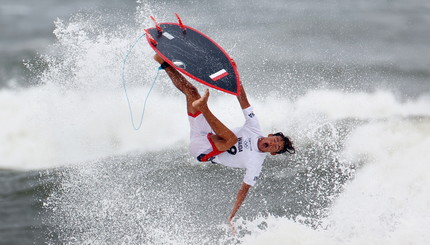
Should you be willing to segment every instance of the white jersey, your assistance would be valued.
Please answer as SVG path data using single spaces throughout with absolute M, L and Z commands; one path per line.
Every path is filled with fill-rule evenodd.
M 212 162 L 235 168 L 246 168 L 246 173 L 244 179 L 244 183 L 254 186 L 260 174 L 264 160 L 267 154 L 259 151 L 257 144 L 260 137 L 263 137 L 258 120 L 251 106 L 243 110 L 246 121 L 244 126 L 232 130 L 238 139 L 237 143 L 227 151 L 215 156 Z

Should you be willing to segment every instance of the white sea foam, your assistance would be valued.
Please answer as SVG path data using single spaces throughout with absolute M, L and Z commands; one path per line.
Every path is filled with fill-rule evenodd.
M 38 169 L 91 160 L 102 157 L 133 152 L 159 151 L 169 149 L 173 146 L 188 144 L 188 127 L 183 96 L 173 86 L 163 71 L 149 99 L 141 131 L 134 131 L 130 123 L 129 114 L 121 79 L 123 60 L 131 46 L 141 34 L 143 27 L 153 25 L 148 17 L 155 10 L 142 3 L 137 10 L 136 18 L 139 27 L 112 26 L 104 27 L 102 18 L 76 15 L 72 21 L 56 20 L 54 33 L 59 41 L 51 47 L 55 54 L 42 55 L 40 59 L 49 66 L 39 76 L 40 86 L 18 90 L 0 90 L 0 168 L 25 169 Z M 321 90 L 311 91 L 294 101 L 257 94 L 252 87 L 247 87 L 250 99 L 260 120 L 264 132 L 283 131 L 292 136 L 298 144 L 311 132 L 323 125 L 332 125 L 333 121 L 348 118 L 364 120 L 383 119 L 399 117 L 420 116 L 426 117 L 430 115 L 430 97 L 423 96 L 409 101 L 399 101 L 392 93 L 385 91 L 370 93 L 348 93 L 332 90 Z M 135 123 L 139 121 L 145 96 L 155 75 L 157 66 L 151 57 L 154 53 L 143 38 L 129 55 L 124 71 Z M 230 127 L 236 127 L 242 124 L 243 118 L 234 97 L 214 91 L 210 103 L 215 113 Z
M 172 93 L 166 96 L 157 88 L 150 96 L 141 131 L 133 131 L 124 94 L 120 88 L 116 89 L 78 90 L 66 91 L 47 85 L 39 87 L 17 91 L 4 90 L 0 92 L 1 108 L 1 138 L 0 163 L 2 168 L 25 169 L 36 169 L 56 166 L 69 163 L 91 160 L 96 158 L 136 151 L 140 152 L 164 150 L 177 144 L 188 144 L 188 126 L 183 95 Z M 260 118 L 264 131 L 268 133 L 274 130 L 286 131 L 299 138 L 299 131 L 318 126 L 313 124 L 327 120 L 332 117 L 338 119 L 347 118 L 374 119 L 381 118 L 375 111 L 375 107 L 385 108 L 384 118 L 394 118 L 405 116 L 408 112 L 398 108 L 408 108 L 411 115 L 428 116 L 426 108 L 430 108 L 430 103 L 423 98 L 404 103 L 393 100 L 389 107 L 385 101 L 378 104 L 380 93 L 370 94 L 348 95 L 334 91 L 314 91 L 294 102 L 278 100 L 269 97 L 266 101 L 258 101 L 249 96 Z M 211 105 L 222 120 L 232 127 L 239 126 L 243 121 L 237 104 L 232 97 L 226 104 L 224 96 L 214 96 Z M 132 99 L 135 124 L 139 121 L 144 98 L 149 88 L 134 88 L 129 91 Z M 385 129 L 383 124 L 374 129 L 375 133 L 381 130 L 390 130 L 400 139 L 406 140 L 410 133 L 402 134 L 402 124 L 398 123 L 399 131 L 393 128 Z M 324 97 L 329 93 L 331 97 L 332 110 L 327 106 L 320 107 L 316 102 L 317 93 Z M 361 103 L 368 103 L 373 100 L 374 107 L 369 107 L 367 111 L 363 107 L 359 113 L 349 106 Z M 382 147 L 373 147 L 369 148 L 355 147 L 355 151 L 367 153 L 376 151 L 380 153 Z M 378 146 L 380 141 L 366 139 L 358 142 L 359 146 L 367 145 Z M 158 86 L 171 86 L 162 74 Z M 226 106 L 234 103 L 233 107 Z M 415 132 L 424 134 L 429 132 Z M 361 96 L 362 100 L 356 99 Z
M 327 90 L 325 91 L 311 91 L 297 101 L 297 106 L 300 111 L 308 111 L 310 110 L 325 114 L 329 119 L 335 120 L 347 118 L 364 119 L 364 120 L 394 117 L 411 116 L 430 116 L 430 111 L 429 105 L 430 103 L 430 96 L 423 96 L 410 101 L 401 102 L 395 97 L 393 93 L 386 91 L 378 91 L 371 93 L 358 92 L 356 93 L 346 93 L 333 90 Z
M 248 233 L 241 241 L 246 244 L 429 244 L 430 239 L 425 230 L 430 224 L 428 212 L 430 206 L 428 166 L 430 96 L 423 96 L 406 101 L 399 100 L 393 93 L 386 91 L 348 93 L 335 90 L 318 90 L 310 91 L 293 101 L 271 95 L 263 96 L 245 84 L 250 100 L 259 118 L 264 132 L 283 131 L 292 136 L 297 145 L 313 139 L 318 129 L 328 126 L 334 133 L 327 141 L 337 141 L 335 123 L 340 120 L 349 119 L 361 121 L 361 125 L 348 134 L 342 156 L 350 163 L 364 163 L 333 205 L 321 228 L 314 229 L 285 218 L 268 217 L 242 223 Z M 137 18 L 142 26 L 137 28 L 124 27 L 106 31 L 94 20 L 75 18 L 72 22 L 57 21 L 55 33 L 59 42 L 51 48 L 59 52 L 54 56 L 47 55 L 42 57 L 49 67 L 40 75 L 40 86 L 14 91 L 0 90 L 0 168 L 23 169 L 39 169 L 90 161 L 115 155 L 156 151 L 168 151 L 174 147 L 188 145 L 188 126 L 183 95 L 176 91 L 163 71 L 150 97 L 141 130 L 135 132 L 131 125 L 121 79 L 122 63 L 127 51 L 139 35 L 143 27 L 152 25 L 148 19 L 148 7 L 138 8 Z M 143 102 L 157 68 L 145 39 L 135 47 L 126 65 L 125 75 L 135 122 L 139 120 Z M 234 96 L 213 92 L 209 102 L 215 114 L 230 127 L 240 126 L 244 120 Z M 90 184 L 86 187 L 74 189 L 80 201 L 86 202 L 85 189 L 94 190 L 92 177 L 99 175 L 81 174 L 95 169 L 78 168 L 71 189 L 84 178 Z M 118 208 L 118 199 L 122 199 L 123 190 L 113 193 L 108 181 L 101 181 L 109 186 L 102 191 L 110 192 L 113 200 L 96 198 L 105 209 L 97 210 L 103 215 Z M 142 211 L 133 206 L 136 202 L 144 203 L 146 199 L 138 199 L 146 193 L 136 189 L 135 194 L 124 199 L 124 210 Z M 173 243 L 170 237 L 164 235 L 170 231 L 152 231 L 150 226 L 138 226 L 166 243 Z M 55 194 L 64 194 L 65 212 L 69 214 L 68 204 L 76 204 L 68 192 Z M 81 206 L 76 205 L 78 212 L 83 211 L 85 217 L 93 218 Z M 174 232 L 181 241 L 188 238 L 182 236 L 179 228 Z M 167 214 L 163 226 L 172 221 Z M 178 213 L 171 204 L 168 208 L 172 213 Z M 91 238 L 89 243 L 105 236 Z M 146 215 L 136 216 L 140 222 Z M 266 224 L 264 231 L 260 228 L 262 223 Z M 97 192 L 104 198 L 106 193 Z M 71 215 L 82 218 L 72 211 Z M 77 224 L 86 223 L 78 219 Z
M 426 230 L 430 223 L 430 216 L 428 212 L 430 208 L 430 166 L 428 150 L 430 146 L 430 125 L 428 119 L 400 120 L 394 119 L 370 123 L 356 129 L 348 138 L 344 152 L 344 157 L 352 162 L 360 162 L 363 158 L 367 159 L 367 164 L 357 171 L 356 176 L 345 188 L 331 208 L 328 217 L 324 220 L 322 228 L 316 230 L 296 223 L 286 218 L 269 218 L 264 220 L 268 227 L 264 232 L 254 226 L 263 221 L 257 220 L 248 225 L 253 232 L 243 240 L 245 244 L 281 244 L 285 243 L 294 244 L 429 244 L 430 236 Z
M 43 86 L 17 91 L 4 90 L 0 92 L 1 110 L 1 131 L 0 168 L 31 169 L 48 168 L 60 165 L 92 160 L 97 158 L 137 151 L 141 152 L 166 150 L 175 145 L 183 145 L 188 143 L 188 124 L 186 116 L 184 97 L 180 94 L 168 90 L 173 88 L 165 74 L 161 74 L 155 89 L 150 96 L 143 121 L 143 125 L 140 131 L 133 130 L 123 90 L 119 87 L 115 88 L 81 89 L 65 90 L 60 87 L 48 84 Z M 429 116 L 430 101 L 424 97 L 418 98 L 414 101 L 400 102 L 393 99 L 388 103 L 379 97 L 394 98 L 387 91 L 373 94 L 345 94 L 338 91 L 313 91 L 295 101 L 287 101 L 270 97 L 262 101 L 257 100 L 250 95 L 250 99 L 260 119 L 264 132 L 284 131 L 291 135 L 300 143 L 302 136 L 314 128 L 328 122 L 346 118 L 358 118 L 363 120 L 388 119 L 411 116 Z M 215 113 L 230 127 L 240 126 L 244 121 L 234 96 L 214 94 L 210 102 Z M 135 124 L 139 122 L 144 99 L 149 88 L 149 86 L 129 89 Z M 367 153 L 381 150 L 380 141 L 366 139 L 356 144 L 376 146 L 369 148 L 357 147 L 352 150 Z M 392 130 L 394 135 L 404 140 L 411 136 L 409 132 L 403 133 L 400 121 L 397 129 L 385 129 L 386 124 L 381 124 L 378 128 L 374 128 L 375 134 L 381 130 Z M 365 106 L 356 111 L 358 104 L 371 104 L 374 106 Z M 318 104 L 321 99 L 327 100 L 324 105 Z M 416 134 L 424 134 L 429 132 L 417 131 Z

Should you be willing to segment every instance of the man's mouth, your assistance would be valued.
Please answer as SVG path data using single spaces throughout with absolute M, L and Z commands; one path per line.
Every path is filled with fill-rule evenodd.
M 266 148 L 269 146 L 268 143 L 263 143 L 263 147 Z

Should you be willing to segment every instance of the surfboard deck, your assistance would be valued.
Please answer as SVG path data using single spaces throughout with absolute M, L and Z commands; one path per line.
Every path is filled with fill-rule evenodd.
M 168 63 L 184 74 L 197 81 L 211 87 L 233 95 L 238 95 L 240 91 L 240 80 L 236 65 L 227 53 L 215 42 L 207 36 L 195 29 L 184 25 L 175 23 L 159 23 L 154 27 L 146 29 L 146 37 L 149 44 L 154 50 L 159 55 Z

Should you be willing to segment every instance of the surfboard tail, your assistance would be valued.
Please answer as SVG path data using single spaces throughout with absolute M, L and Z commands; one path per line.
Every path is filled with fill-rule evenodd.
M 145 31 L 148 42 L 154 46 L 157 46 L 158 43 L 157 42 L 152 36 L 148 30 L 146 29 L 143 30 Z

